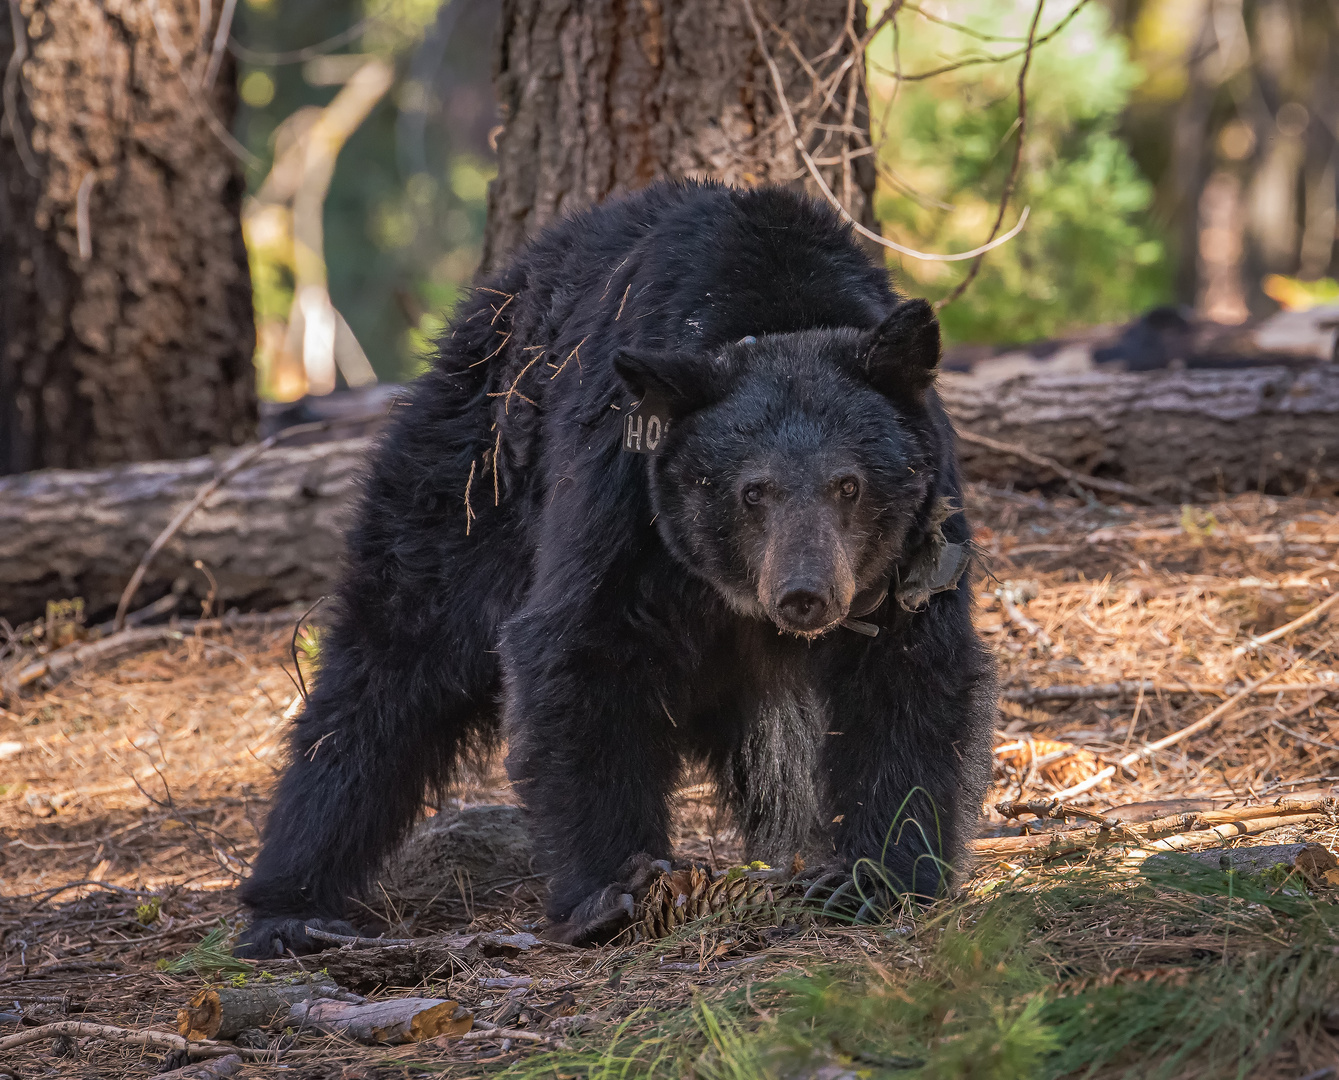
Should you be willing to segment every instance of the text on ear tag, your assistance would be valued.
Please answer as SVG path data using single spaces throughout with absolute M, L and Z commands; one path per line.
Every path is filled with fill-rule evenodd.
M 622 450 L 634 453 L 651 454 L 658 450 L 670 425 L 670 416 L 663 403 L 647 395 L 623 418 Z

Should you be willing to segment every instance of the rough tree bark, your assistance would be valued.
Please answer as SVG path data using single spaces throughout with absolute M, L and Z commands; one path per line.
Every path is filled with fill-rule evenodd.
M 0 58 L 7 59 L 3 119 L 0 123 L 0 475 L 44 467 L 78 467 L 207 453 L 213 446 L 243 442 L 254 430 L 255 402 L 250 287 L 239 217 L 243 185 L 235 145 L 227 131 L 236 99 L 232 65 L 224 49 L 215 57 L 215 27 L 225 4 L 185 0 L 11 0 L 0 18 Z
M 1304 490 L 1320 493 L 1339 491 L 1339 364 L 1302 369 L 1279 368 L 1030 375 L 1000 380 L 948 373 L 941 377 L 940 390 L 959 430 L 1023 446 L 1078 471 L 1118 479 L 1171 498 L 1257 489 L 1288 493 Z M 962 440 L 959 448 L 965 473 L 973 479 L 1030 485 L 1054 478 L 1044 469 Z
M 1020 445 L 1072 469 L 1124 481 L 1174 500 L 1250 490 L 1339 492 L 1339 364 L 1312 368 L 1023 375 L 1001 381 L 950 373 L 941 377 L 940 392 L 960 431 Z M 192 564 L 201 559 L 217 580 L 223 605 L 258 609 L 327 594 L 338 578 L 342 548 L 341 526 L 370 438 L 271 450 L 213 494 L 158 555 L 136 601 L 146 605 L 181 580 L 197 596 L 203 596 L 209 582 Z M 114 608 L 141 555 L 178 509 L 212 476 L 220 462 L 202 458 L 122 467 L 96 472 L 54 471 L 0 480 L 0 614 L 15 623 L 42 615 L 46 601 L 82 595 L 93 618 Z M 963 440 L 960 446 L 968 479 L 1028 483 L 1056 480 L 1046 469 Z
M 363 438 L 272 450 L 230 479 L 184 526 L 156 557 L 135 601 L 144 605 L 164 595 L 180 579 L 182 589 L 202 598 L 210 588 L 207 577 L 193 565 L 198 559 L 217 579 L 220 605 L 263 610 L 329 593 L 338 574 L 343 548 L 344 513 L 371 440 Z M 0 479 L 0 615 L 15 623 L 42 615 L 47 600 L 81 596 L 92 619 L 110 614 L 143 553 L 176 512 L 215 472 L 224 459 L 202 457 L 183 461 L 125 465 L 98 471 L 49 470 Z
M 552 221 L 611 195 L 638 189 L 663 176 L 713 178 L 744 186 L 766 181 L 812 185 L 787 128 L 742 0 L 503 0 L 495 83 L 505 125 L 498 139 L 498 176 L 491 186 L 482 269 L 496 268 L 513 248 Z M 869 154 L 869 123 L 859 63 L 850 63 L 864 25 L 864 4 L 838 0 L 752 0 L 808 148 L 820 163 L 827 182 L 855 219 L 873 229 L 874 164 Z M 827 106 L 798 57 L 803 56 L 819 79 L 834 78 L 837 88 Z

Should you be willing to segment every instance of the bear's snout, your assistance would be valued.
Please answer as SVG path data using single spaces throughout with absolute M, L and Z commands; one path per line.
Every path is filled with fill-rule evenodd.
M 804 632 L 810 632 L 822 629 L 829 623 L 828 612 L 830 605 L 825 597 L 811 588 L 800 587 L 787 590 L 782 596 L 777 605 L 778 611 L 788 628 Z
M 856 590 L 852 564 L 841 531 L 834 523 L 806 515 L 796 515 L 775 531 L 766 546 L 759 577 L 758 600 L 772 621 L 783 631 L 809 636 L 824 632 L 846 617 Z

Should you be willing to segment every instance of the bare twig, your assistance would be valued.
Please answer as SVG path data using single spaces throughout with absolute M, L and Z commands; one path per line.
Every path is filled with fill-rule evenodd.
M 1293 632 L 1318 620 L 1339 602 L 1339 592 L 1336 592 L 1296 619 L 1263 635 L 1250 638 L 1246 644 L 1236 648 L 1233 654 L 1239 656 L 1287 636 Z
M 1037 29 L 1046 0 L 1038 0 L 1029 26 L 1028 37 L 1017 82 L 1018 107 L 1014 153 L 1000 199 L 997 215 L 990 234 L 990 240 L 994 239 L 1001 226 L 1015 187 L 1022 160 L 1027 130 L 1026 78 L 1031 64 Z M 940 310 L 960 297 L 978 276 L 982 263 L 982 256 L 977 256 L 963 280 L 946 296 L 934 304 L 936 311 Z
M 1271 672 L 1253 681 L 1198 720 L 1161 739 L 1143 746 L 1123 756 L 1115 765 L 1107 766 L 1083 782 L 1056 793 L 1056 799 L 1073 798 L 1090 790 L 1115 774 L 1118 769 L 1124 769 L 1215 724 L 1244 700 L 1252 695 L 1269 680 L 1286 671 L 1294 665 L 1290 660 L 1278 672 Z M 1328 640 L 1309 654 L 1307 660 L 1328 645 Z
M 391 5 L 387 3 L 378 11 L 365 16 L 344 30 L 320 42 L 299 49 L 280 52 L 268 52 L 252 49 L 233 38 L 228 39 L 228 49 L 238 59 L 246 63 L 261 66 L 279 66 L 302 63 L 326 54 L 348 43 L 364 32 L 369 26 L 384 19 Z
M 1003 63 L 1024 55 L 1030 47 L 1026 46 L 998 56 L 990 55 L 966 57 L 927 71 L 901 74 L 899 78 L 903 81 L 910 82 L 923 81 L 967 67 Z M 1033 48 L 1048 42 L 1061 33 L 1087 4 L 1090 0 L 1078 0 L 1074 7 L 1048 31 L 1036 37 L 1031 46 Z
M 459 1037 L 460 1041 L 497 1041 L 508 1039 L 561 1046 L 563 1042 L 559 1036 L 520 1029 L 501 1027 L 475 1018 L 474 1029 Z
M 182 620 L 174 626 L 166 626 L 128 629 L 98 641 L 77 643 L 57 650 L 20 670 L 16 682 L 20 688 L 31 684 L 44 677 L 62 677 L 78 669 L 162 644 L 184 640 L 188 633 L 203 633 L 234 629 L 268 628 L 286 622 L 292 615 L 288 612 L 232 615 L 214 619 Z
M 83 262 L 92 258 L 92 250 L 90 208 L 91 193 L 96 180 L 96 171 L 90 167 L 79 184 L 76 195 L 76 224 L 77 246 L 79 257 Z
M 244 448 L 219 470 L 171 520 L 158 535 L 142 557 L 121 595 L 113 622 L 113 632 L 119 632 L 124 628 L 127 610 L 154 558 L 209 497 L 241 469 L 278 443 L 296 436 L 326 430 L 337 424 L 350 422 L 353 418 L 339 418 L 289 427 L 248 448 Z
M 7 122 L 18 153 L 25 170 L 33 178 L 40 178 L 41 172 L 23 128 L 18 107 L 18 89 L 22 66 L 28 55 L 28 44 L 26 26 L 18 0 L 9 0 L 9 6 L 13 39 L 13 50 L 6 66 L 3 86 L 4 118 Z
M 1070 703 L 1130 697 L 1141 693 L 1190 694 L 1228 696 L 1242 689 L 1241 684 L 1217 685 L 1133 680 L 1101 684 L 1083 685 L 1063 684 L 1046 687 L 1023 688 L 1006 690 L 1001 694 L 1001 699 L 1013 703 L 1028 705 L 1050 702 Z M 1260 695 L 1302 693 L 1339 694 L 1339 680 L 1331 679 L 1293 683 L 1271 682 L 1257 687 L 1253 693 Z
M 1050 470 L 1065 480 L 1095 490 L 1123 496 L 1150 505 L 1162 505 L 1162 500 L 1134 486 L 1118 481 L 1096 477 L 1070 469 L 1054 459 L 1034 452 L 1019 444 L 998 440 L 958 428 L 957 435 L 961 441 L 1015 456 L 1036 466 Z
M 230 36 L 237 0 L 225 0 L 213 41 L 211 54 L 203 78 L 203 85 L 206 90 L 212 88 L 221 66 L 223 54 Z M 201 26 L 201 34 L 207 32 L 207 26 Z
M 194 1047 L 183 1037 L 175 1033 L 150 1030 L 133 1031 L 109 1025 L 75 1021 L 62 1021 L 30 1028 L 0 1040 L 0 1051 L 63 1035 L 71 1037 L 95 1037 L 142 1046 L 161 1046 L 173 1049 L 192 1051 Z M 231 1048 L 227 1048 L 227 1052 L 236 1052 Z M 204 1049 L 212 1051 L 213 1047 Z
M 1029 209 L 1025 207 L 1016 226 L 1003 236 L 993 237 L 990 242 L 971 251 L 949 255 L 926 253 L 901 245 L 874 232 L 855 220 L 834 193 L 822 175 L 816 162 L 804 144 L 787 97 L 783 77 L 766 43 L 763 30 L 750 0 L 740 0 L 752 27 L 759 49 L 768 68 L 781 111 L 796 150 L 823 196 L 857 233 L 881 245 L 913 258 L 927 261 L 954 262 L 975 258 L 1009 241 L 1021 231 L 1027 220 Z
M 251 167 L 258 167 L 263 163 L 235 138 L 214 112 L 207 101 L 202 98 L 198 90 L 187 77 L 182 65 L 182 57 L 162 23 L 158 0 L 147 0 L 147 5 L 159 44 L 186 92 L 191 105 L 213 134 L 238 160 Z

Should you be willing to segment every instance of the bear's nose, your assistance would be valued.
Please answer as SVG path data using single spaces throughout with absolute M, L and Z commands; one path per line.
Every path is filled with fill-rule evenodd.
M 789 626 L 798 630 L 815 630 L 827 624 L 828 603 L 822 595 L 807 589 L 793 589 L 786 592 L 781 598 L 778 604 L 779 613 Z

